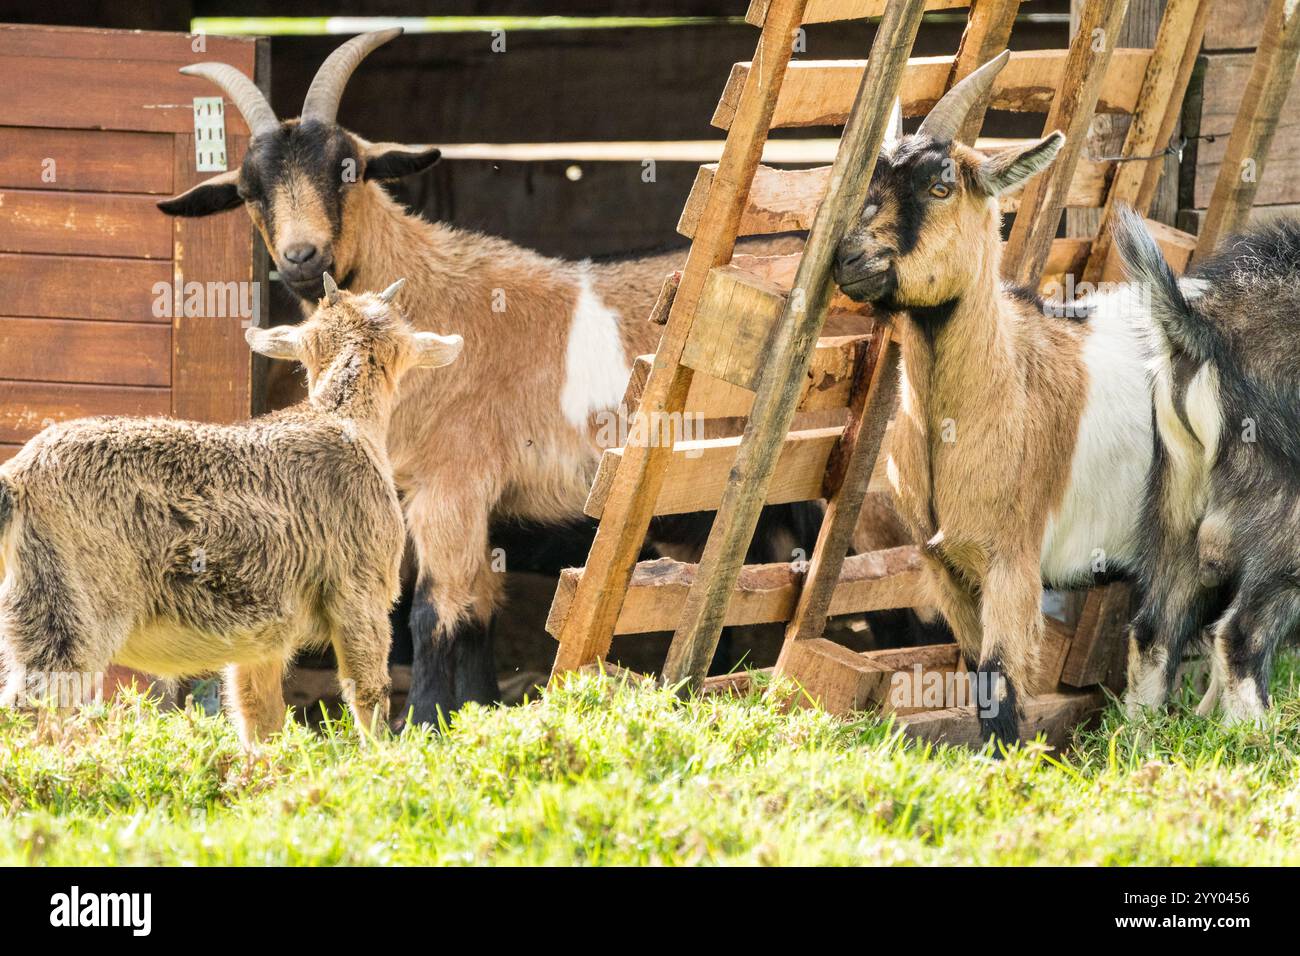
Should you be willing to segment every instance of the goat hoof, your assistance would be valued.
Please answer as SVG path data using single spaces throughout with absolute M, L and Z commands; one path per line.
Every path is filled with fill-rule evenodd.
M 1004 711 L 989 717 L 980 716 L 980 727 L 985 743 L 993 742 L 992 756 L 1001 760 L 1006 749 L 1022 742 L 1015 714 Z

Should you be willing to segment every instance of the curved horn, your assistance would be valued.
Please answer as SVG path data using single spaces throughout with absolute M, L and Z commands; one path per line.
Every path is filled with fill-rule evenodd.
M 400 278 L 379 294 L 379 298 L 386 303 L 392 302 L 393 299 L 406 283 L 406 278 Z
M 325 123 L 335 123 L 339 105 L 345 86 L 353 72 L 364 58 L 374 50 L 402 33 L 401 27 L 362 34 L 350 39 L 332 53 L 321 66 L 311 84 L 305 98 L 301 117 L 303 121 L 313 120 Z
M 926 117 L 917 131 L 917 135 L 927 135 L 939 141 L 952 141 L 957 135 L 963 123 L 973 107 L 988 94 L 996 77 L 1010 59 L 1010 50 L 1005 50 L 1000 54 L 984 64 L 958 83 L 944 95 Z
M 203 77 L 216 84 L 228 96 L 244 119 L 254 136 L 277 130 L 280 124 L 265 96 L 247 76 L 234 67 L 224 63 L 205 62 L 182 67 L 179 72 L 185 75 Z
M 327 271 L 323 275 L 323 286 L 325 293 L 327 304 L 331 306 L 337 304 L 340 298 L 340 290 L 332 276 Z

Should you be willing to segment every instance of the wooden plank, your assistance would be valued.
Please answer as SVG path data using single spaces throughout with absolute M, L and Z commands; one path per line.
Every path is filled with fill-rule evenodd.
M 766 365 L 757 383 L 755 401 L 701 560 L 699 581 L 688 596 L 663 671 L 666 682 L 698 687 L 714 654 L 732 592 L 781 455 L 793 419 L 813 350 L 831 305 L 833 285 L 831 270 L 836 245 L 863 207 L 878 154 L 893 116 L 891 106 L 896 100 L 924 10 L 923 0 L 896 0 L 887 6 L 871 49 L 833 167 L 830 189 L 815 218 L 793 285 L 769 343 Z M 887 337 L 872 338 L 874 351 Z
M 899 349 L 887 326 L 873 339 L 871 351 L 864 359 L 849 409 L 849 419 L 828 465 L 824 487 L 829 500 L 796 609 L 787 628 L 781 657 L 776 664 L 777 673 L 806 677 L 793 669 L 791 655 L 796 644 L 822 637 L 839 569 L 849 548 L 873 467 L 877 462 L 886 427 L 897 400 L 899 373 Z
M 956 644 L 947 644 L 892 649 L 864 652 L 859 655 L 863 659 L 886 667 L 891 670 L 913 672 L 913 668 L 920 667 L 923 674 L 934 671 L 947 672 L 956 672 L 964 668 Z M 751 675 L 760 675 L 767 678 L 773 677 L 773 668 L 761 668 L 752 670 L 708 677 L 702 682 L 701 695 L 730 693 L 741 694 L 749 692 L 752 686 Z M 904 714 L 926 708 L 896 708 L 892 706 L 887 695 L 880 703 L 883 712 Z
M 166 386 L 170 385 L 170 330 L 164 325 L 27 318 L 0 318 L 0 378 L 14 380 L 100 384 Z
M 190 315 L 188 309 L 175 309 L 172 324 L 172 414 L 179 418 L 209 422 L 226 423 L 244 420 L 252 415 L 252 355 L 243 336 L 245 326 L 266 324 L 261 315 L 230 315 L 224 304 L 213 314 Z M 266 256 L 247 215 L 235 215 L 172 219 L 169 224 L 174 237 L 173 278 L 175 289 L 185 289 L 190 282 L 223 287 L 232 282 L 240 290 L 239 301 L 266 311 Z M 175 137 L 175 178 L 181 190 L 205 177 L 194 169 L 195 157 L 193 134 Z M 247 146 L 247 137 L 228 138 L 228 150 L 232 163 L 240 163 Z
M 772 0 L 753 60 L 758 66 L 748 72 L 736 102 L 734 129 L 729 133 L 703 219 L 709 225 L 693 241 L 641 405 L 632 421 L 632 432 L 587 560 L 588 573 L 583 577 L 565 621 L 552 674 L 558 675 L 606 656 L 625 594 L 661 488 L 670 450 L 652 440 L 653 415 L 680 413 L 691 387 L 692 371 L 679 362 L 693 319 L 695 307 L 708 271 L 731 260 L 750 181 L 759 162 L 775 105 L 792 53 L 791 38 L 804 13 L 805 0 Z
M 5 292 L 0 298 L 0 315 L 57 318 L 83 318 L 105 321 L 170 322 L 166 314 L 156 314 L 155 306 L 172 282 L 171 262 L 134 259 L 7 254 L 0 254 L 0 286 Z
M 765 235 L 809 229 L 826 189 L 830 170 L 829 165 L 799 170 L 784 170 L 763 166 L 757 172 L 740 226 L 740 236 Z M 1107 179 L 1112 164 L 1093 162 L 1082 157 L 1065 200 L 1069 208 L 1090 208 L 1102 206 L 1105 200 Z M 701 165 L 676 231 L 688 238 L 694 235 L 712 177 L 714 164 Z M 990 155 L 1023 144 L 1027 140 L 981 140 L 976 146 Z M 1019 193 L 1009 193 L 999 197 L 1000 208 L 1005 214 L 1019 209 Z
M 963 706 L 976 701 L 974 685 L 968 677 L 964 661 L 955 643 L 916 648 L 902 648 L 868 652 L 861 655 L 867 662 L 890 671 L 888 680 L 881 681 L 867 700 L 866 708 L 879 713 L 903 716 L 949 706 Z M 808 643 L 800 641 L 796 646 Z
M 1233 0 L 1232 3 L 1213 3 L 1204 36 L 1204 47 L 1206 51 L 1253 49 L 1258 45 L 1263 31 L 1269 0 Z
M 857 335 L 870 333 L 875 327 L 875 305 L 853 301 L 832 285 L 828 312 L 822 331 L 825 336 Z M 786 294 L 794 287 L 802 258 L 802 253 L 764 256 L 745 254 L 733 255 L 730 265 L 776 287 Z M 772 317 L 766 320 L 774 324 L 777 317 Z
M 725 492 L 741 441 L 741 436 L 676 442 L 668 461 L 665 480 L 653 508 L 654 515 L 678 514 L 716 509 Z M 822 498 L 824 477 L 829 458 L 839 439 L 842 428 L 830 427 L 790 432 L 781 446 L 774 478 L 769 486 L 766 503 L 775 504 Z M 583 511 L 591 517 L 602 518 L 626 452 L 625 448 L 611 448 L 603 454 Z
M 825 194 L 831 167 L 827 165 L 803 170 L 780 170 L 765 166 L 759 166 L 750 188 L 747 202 L 739 227 L 739 235 L 762 235 L 793 231 L 807 231 L 811 226 L 817 207 Z M 688 238 L 696 234 L 717 164 L 705 164 L 700 167 L 678 224 L 677 231 Z
M 0 70 L 8 79 L 4 97 L 0 99 L 0 125 L 8 126 L 95 129 L 177 133 L 193 132 L 193 98 L 220 95 L 220 90 L 208 80 L 179 74 L 177 61 L 149 61 L 122 59 L 108 63 L 98 59 L 0 53 Z M 229 100 L 225 114 L 228 135 L 248 135 L 248 127 Z M 197 54 L 189 62 L 213 59 L 210 55 Z
M 791 701 L 800 706 L 816 706 L 834 715 L 845 715 L 867 709 L 869 705 L 886 697 L 894 670 L 869 661 L 845 647 L 822 637 L 788 643 L 788 649 L 783 651 L 786 669 L 777 668 L 773 673 L 793 680 L 797 689 Z
M 171 194 L 173 170 L 171 137 L 166 134 L 0 127 L 0 187 L 41 190 Z
M 1011 31 L 1019 9 L 1019 0 L 973 0 L 965 29 L 962 35 L 946 87 L 951 88 L 1008 47 Z M 975 143 L 981 130 L 987 109 L 987 103 L 980 103 L 970 110 L 956 137 L 960 142 Z
M 1132 587 L 1125 583 L 1114 583 L 1090 592 L 1060 673 L 1060 682 L 1075 687 L 1105 684 L 1122 664 L 1126 655 L 1125 635 L 1132 608 Z
M 1033 210 L 1033 216 L 1016 216 L 1004 253 L 1003 276 L 1023 285 L 1038 287 L 1065 207 L 1065 198 L 1094 113 L 1102 109 L 1104 87 L 1115 72 L 1111 65 L 1121 63 L 1120 51 L 1113 51 L 1112 38 L 1117 37 L 1129 0 L 1085 0 L 1080 16 L 1078 28 L 1061 69 L 1059 91 L 1054 98 L 1044 127 L 1045 131 L 1060 130 L 1066 138 L 1052 166 L 1029 181 L 1022 191 L 1021 207 Z M 1131 94 L 1140 88 L 1150 54 L 1146 50 L 1139 75 L 1126 78 Z
M 204 59 L 234 64 L 252 76 L 258 41 L 254 38 L 213 35 L 194 35 L 168 31 L 105 29 L 8 23 L 0 23 L 0 57 L 19 55 L 68 59 L 81 59 L 157 61 L 178 67 Z
M 163 388 L 87 385 L 0 381 L 0 443 L 23 443 L 51 424 L 83 417 L 105 415 L 165 415 L 170 409 L 169 391 Z
M 782 89 L 773 122 L 774 127 L 834 126 L 844 124 L 866 64 L 861 60 L 805 61 L 793 63 Z M 1056 92 L 1066 80 L 1067 52 L 1058 50 L 1015 51 L 995 82 L 989 108 L 1020 112 L 1049 112 Z M 1151 51 L 1144 49 L 1117 49 L 1105 71 L 1096 75 L 1098 91 L 1097 112 L 1130 113 L 1136 108 L 1137 96 Z M 941 97 L 954 64 L 954 56 L 914 57 L 907 65 L 899 95 L 905 116 L 925 115 Z M 749 63 L 735 64 L 711 123 L 726 130 L 733 118 L 736 93 L 749 73 Z
M 1041 734 L 1049 746 L 1059 750 L 1067 746 L 1073 733 L 1097 715 L 1105 705 L 1105 697 L 1099 690 L 1075 690 L 1048 693 L 1024 699 L 1020 729 L 1022 738 L 1033 739 Z M 921 712 L 900 719 L 900 726 L 909 738 L 933 743 L 980 748 L 985 743 L 974 707 Z
M 1263 225 L 1281 218 L 1300 219 L 1300 203 L 1273 205 L 1261 205 L 1256 203 L 1248 214 L 1245 226 Z M 1178 226 L 1181 231 L 1194 237 L 1201 229 L 1206 211 L 1202 209 L 1185 209 L 1179 211 Z
M 0 443 L 0 464 L 8 460 L 18 453 L 23 446 L 19 444 L 11 443 Z
M 1195 259 L 1203 258 L 1212 252 L 1220 238 L 1236 230 L 1244 223 L 1256 197 L 1282 110 L 1291 90 L 1300 58 L 1300 5 L 1293 0 L 1272 0 L 1266 16 L 1264 32 L 1245 89 L 1194 254 Z
M 797 410 L 803 412 L 825 411 L 847 407 L 856 362 L 869 341 L 868 335 L 825 337 L 819 339 L 810 367 L 805 389 Z M 754 399 L 753 392 L 698 372 L 694 375 L 683 413 L 689 415 L 699 414 L 709 418 L 740 418 L 748 415 Z M 639 406 L 654 360 L 654 355 L 643 355 L 635 359 L 623 405 L 628 409 Z
M 1230 136 L 1255 59 L 1252 53 L 1233 53 L 1204 57 L 1200 127 L 1201 134 L 1218 134 L 1214 141 L 1200 140 L 1195 147 L 1194 183 L 1188 202 L 1197 209 L 1208 208 L 1230 141 Z M 1266 156 L 1267 176 L 1260 177 L 1254 205 L 1271 205 L 1300 203 L 1300 75 L 1293 82 L 1277 124 L 1273 140 Z
M 888 0 L 810 0 L 802 22 L 808 24 L 857 19 L 878 18 L 883 15 Z M 757 26 L 763 23 L 771 0 L 751 0 L 746 15 L 746 21 Z M 971 0 L 926 0 L 925 6 L 926 12 L 959 9 L 971 6 Z
M 785 306 L 786 292 L 774 283 L 734 265 L 727 265 L 710 270 L 700 296 L 693 325 L 682 355 L 682 362 L 695 370 L 745 389 L 753 389 L 767 359 L 766 346 Z
M 911 546 L 846 557 L 831 604 L 831 613 L 836 615 L 913 606 L 923 601 L 920 555 Z M 665 559 L 637 563 L 614 632 L 620 635 L 660 632 L 673 629 L 677 625 L 685 598 L 698 578 L 698 566 Z M 803 574 L 788 564 L 745 565 L 737 579 L 736 589 L 725 616 L 728 626 L 784 622 L 793 614 Z M 562 634 L 577 588 L 587 570 L 581 569 L 563 570 L 545 629 L 554 636 Z
M 60 193 L 26 190 L 0 190 L 0 252 L 107 256 L 158 259 L 171 258 L 171 223 L 156 207 L 154 197 L 137 195 Z
M 1211 4 L 1210 0 L 1168 0 L 1139 97 L 1139 105 L 1124 141 L 1121 156 L 1141 157 L 1155 155 L 1168 143 L 1176 124 L 1196 52 L 1199 48 Z M 1122 206 L 1131 206 L 1144 216 L 1149 212 L 1161 163 L 1138 160 L 1117 165 L 1083 275 L 1084 281 L 1094 283 L 1104 280 L 1122 280 L 1120 264 L 1111 255 L 1111 235 L 1115 217 Z

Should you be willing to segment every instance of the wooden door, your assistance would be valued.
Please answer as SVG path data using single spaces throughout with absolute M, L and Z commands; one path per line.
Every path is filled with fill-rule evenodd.
M 194 98 L 218 96 L 220 91 L 204 79 L 182 76 L 179 67 L 206 59 L 231 63 L 266 87 L 269 82 L 266 40 L 0 24 L 0 373 L 0 461 L 51 422 L 98 414 L 163 415 L 218 422 L 246 419 L 252 409 L 252 361 L 242 331 L 267 306 L 266 258 L 246 214 L 240 209 L 204 219 L 171 219 L 154 204 L 214 174 L 196 172 Z M 226 103 L 227 164 L 240 162 L 250 137 L 241 116 Z

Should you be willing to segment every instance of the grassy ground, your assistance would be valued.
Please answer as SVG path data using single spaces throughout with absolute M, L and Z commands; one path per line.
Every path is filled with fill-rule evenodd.
M 342 724 L 317 732 L 293 725 L 255 762 L 241 756 L 229 721 L 193 711 L 160 715 L 138 700 L 58 719 L 0 715 L 0 863 L 347 864 L 423 863 L 760 864 L 1300 863 L 1300 660 L 1289 656 L 1278 666 L 1276 719 L 1268 730 L 1228 729 L 1190 714 L 1188 694 L 1170 714 L 1129 725 L 1110 709 L 1099 727 L 1058 758 L 1031 744 L 1000 760 L 962 750 L 922 748 L 905 742 L 876 718 L 844 723 L 814 711 L 781 712 L 760 696 L 687 702 L 593 674 L 522 708 L 468 710 L 443 737 L 418 732 L 366 747 Z

